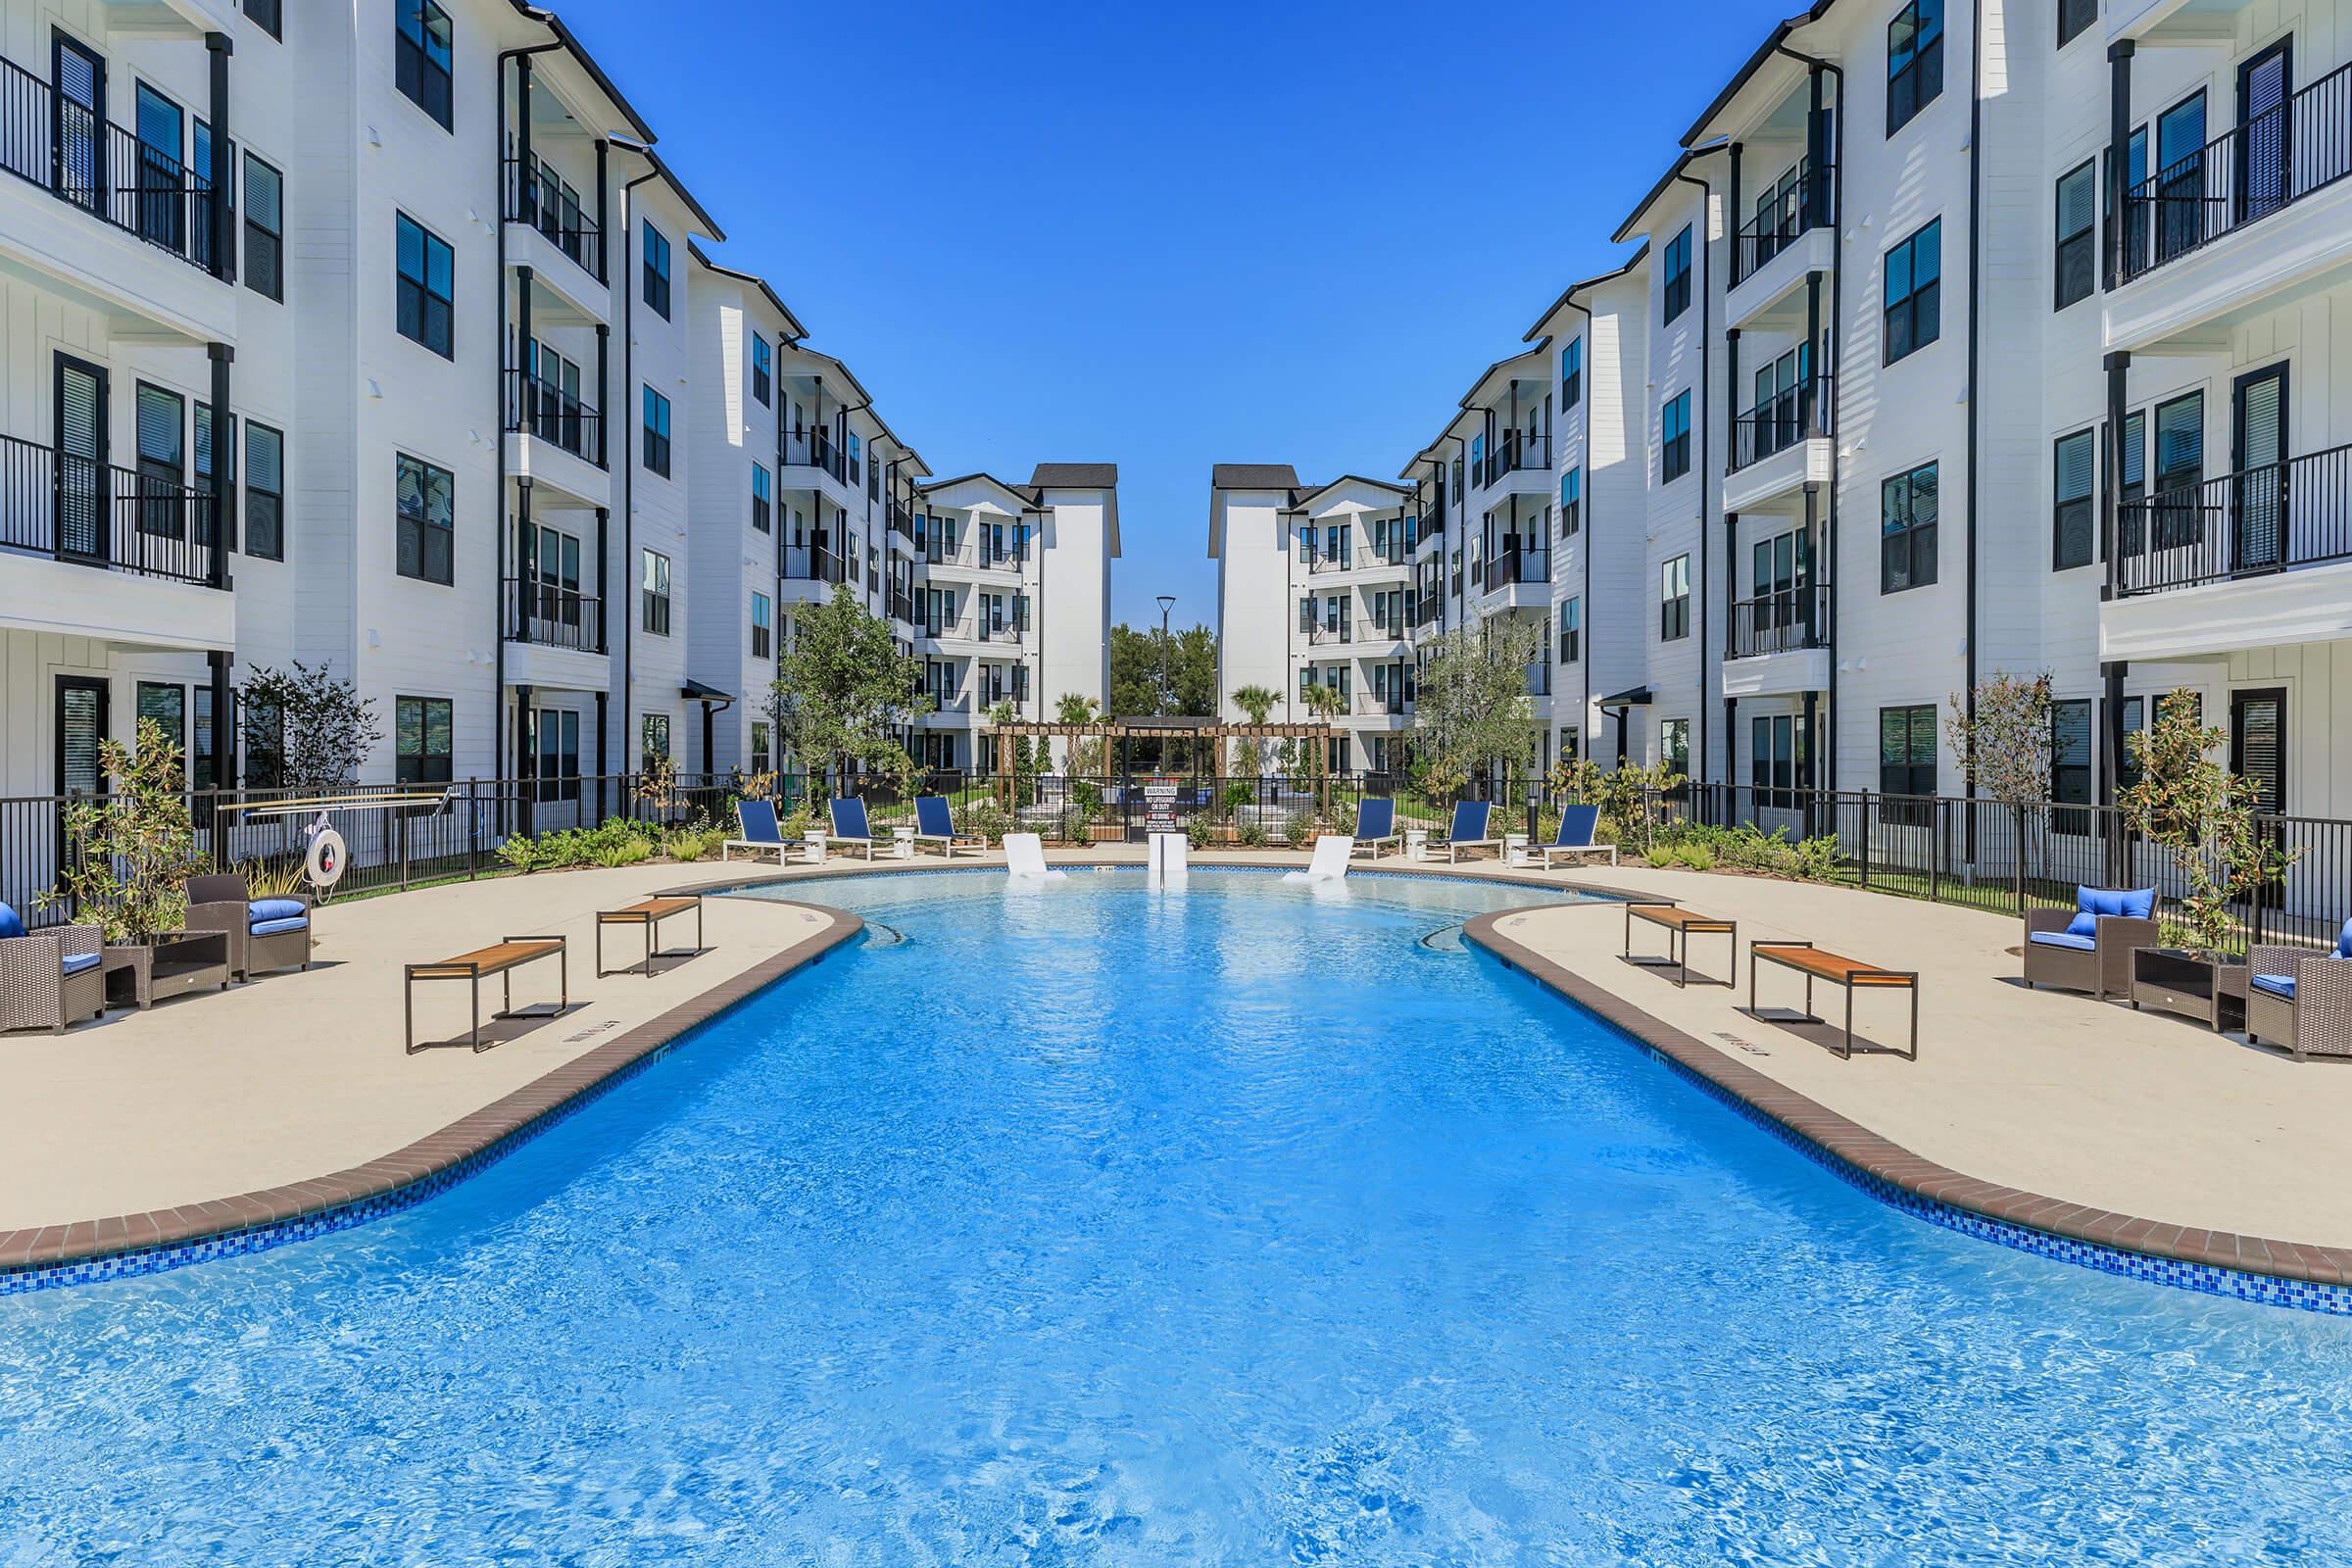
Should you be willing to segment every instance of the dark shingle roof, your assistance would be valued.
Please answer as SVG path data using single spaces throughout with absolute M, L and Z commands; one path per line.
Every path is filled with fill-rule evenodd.
M 1035 466 L 1030 481 L 1031 486 L 1039 488 L 1106 489 L 1115 487 L 1117 482 L 1117 465 L 1102 463 L 1041 463 Z
M 1299 480 L 1294 467 L 1290 465 L 1268 464 L 1217 464 L 1212 467 L 1212 489 L 1251 490 L 1278 489 L 1288 491 L 1298 488 Z

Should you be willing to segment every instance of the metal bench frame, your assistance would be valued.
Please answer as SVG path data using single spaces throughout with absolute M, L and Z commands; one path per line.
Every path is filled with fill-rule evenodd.
M 1702 976 L 1702 983 L 1723 985 L 1737 990 L 1738 921 L 1727 918 L 1697 915 L 1694 911 L 1684 910 L 1673 899 L 1649 898 L 1627 901 L 1623 956 L 1638 966 L 1660 969 L 1671 965 L 1678 970 L 1678 985 L 1687 988 L 1689 982 L 1688 948 L 1690 934 L 1725 934 L 1731 939 L 1731 976 L 1717 983 Z M 1642 914 L 1645 923 L 1656 925 L 1668 933 L 1669 952 L 1663 958 L 1633 956 L 1631 949 L 1631 931 L 1635 917 L 1643 909 L 1671 908 L 1690 917 L 1689 921 L 1665 921 Z
M 1816 979 L 1842 987 L 1845 999 L 1841 1058 L 1851 1060 L 1853 995 L 1857 987 L 1868 989 L 1906 989 L 1910 996 L 1910 1036 L 1907 1060 L 1918 1060 L 1918 973 L 1871 967 L 1840 955 L 1818 949 L 1813 942 L 1792 940 L 1750 944 L 1750 999 L 1747 1010 L 1751 1016 L 1756 1014 L 1756 980 L 1758 960 L 1771 961 L 1804 975 L 1806 982 L 1804 1015 L 1794 1022 L 1826 1025 L 1827 1021 L 1813 1013 L 1812 985 Z M 1819 974 L 1802 964 L 1791 962 L 1777 950 L 1802 950 L 1857 965 L 1842 978 Z
M 419 1050 L 414 1038 L 414 985 L 417 980 L 458 979 L 469 981 L 471 990 L 471 1024 L 469 1042 L 474 1054 L 486 1049 L 480 1038 L 480 981 L 489 973 L 502 978 L 503 996 L 501 1010 L 492 1016 L 494 1020 L 522 1016 L 556 1017 L 568 1007 L 567 943 L 563 936 L 529 935 L 503 937 L 499 945 L 517 943 L 555 943 L 556 947 L 518 956 L 490 968 L 467 958 L 406 965 L 404 989 L 404 1049 L 409 1055 Z M 560 966 L 560 999 L 553 1012 L 533 1014 L 517 1012 L 512 1002 L 512 972 L 522 965 L 549 956 L 557 956 Z
M 634 907 L 598 911 L 596 918 L 595 947 L 596 975 L 600 978 L 609 974 L 640 970 L 648 977 L 653 976 L 655 957 L 694 957 L 710 951 L 705 942 L 703 899 L 700 895 L 671 895 L 671 899 L 691 900 L 691 907 L 697 922 L 696 943 L 691 950 L 657 952 L 659 925 L 662 920 L 689 912 L 684 906 L 654 912 Z M 646 952 L 642 964 L 630 964 L 616 970 L 608 970 L 603 963 L 603 934 L 608 925 L 641 925 L 645 931 Z M 648 904 L 669 902 L 663 898 L 644 900 Z

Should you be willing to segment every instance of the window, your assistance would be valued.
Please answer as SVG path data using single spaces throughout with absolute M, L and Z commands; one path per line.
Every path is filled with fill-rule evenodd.
M 2124 420 L 2121 457 L 2121 482 L 2118 494 L 2118 550 L 2127 557 L 2143 553 L 2146 544 L 2145 470 L 2145 412 L 2129 413 Z
M 281 710 L 274 704 L 239 701 L 239 711 L 244 749 L 244 785 L 252 789 L 274 789 L 283 786 L 283 718 Z
M 772 508 L 769 471 L 761 465 L 756 462 L 752 465 L 752 520 L 756 530 L 765 533 L 772 529 Z
M 1800 740 L 1792 715 L 1755 716 L 1751 721 L 1751 783 L 1756 808 L 1788 808 L 1796 805 L 1793 792 L 1798 776 L 1796 750 Z
M 282 38 L 282 0 L 243 0 L 243 11 L 260 26 L 274 38 Z
M 177 394 L 141 382 L 136 391 L 137 472 L 141 481 L 137 527 L 143 535 L 178 540 L 187 538 L 187 504 L 183 489 L 185 401 Z
M 1936 793 L 1936 707 L 1932 704 L 1881 709 L 1881 791 L 1889 795 L 1927 797 Z M 1889 825 L 1924 825 L 1929 819 L 1929 808 L 1922 807 L 1884 807 L 1883 820 Z
M 177 104 L 143 81 L 137 84 L 135 96 L 137 233 L 144 239 L 174 252 L 186 253 L 188 209 L 178 195 L 188 172 L 183 164 L 185 115 Z M 209 264 L 209 255 L 199 253 L 198 260 Z
M 767 721 L 754 720 L 750 727 L 750 769 L 756 774 L 765 773 L 771 770 L 771 727 Z
M 400 696 L 395 699 L 396 778 L 399 783 L 446 783 L 452 780 L 453 704 L 448 699 Z
M 2203 394 L 2200 390 L 2159 405 L 2154 412 L 2154 547 L 2160 550 L 2181 548 L 2200 543 L 2205 535 L 2202 491 Z
M 1943 68 L 1941 0 L 1914 0 L 1890 21 L 1887 31 L 1887 73 L 1886 134 L 1890 137 L 1941 93 Z
M 1937 465 L 1931 463 L 1882 482 L 1882 593 L 1891 593 L 1934 583 L 1936 579 Z
M 186 740 L 184 715 L 185 690 L 179 685 L 140 681 L 136 689 L 137 718 L 141 721 L 153 720 L 160 725 L 168 742 L 185 758 Z
M 447 358 L 454 358 L 453 312 L 454 259 L 451 247 L 404 214 L 397 216 L 397 328 L 401 334 Z
M 1557 614 L 1557 662 L 1562 664 L 1576 663 L 1581 658 L 1581 597 L 1571 597 L 1560 604 Z
M 579 712 L 542 708 L 527 714 L 531 729 L 525 743 L 536 756 L 538 780 L 537 798 L 542 801 L 577 801 L 580 797 Z
M 414 101 L 446 129 L 452 127 L 453 30 L 448 16 L 433 0 L 396 0 L 396 29 L 395 51 L 396 84 L 400 92 Z
M 2057 180 L 2055 202 L 2054 309 L 2061 310 L 2090 295 L 2096 289 L 2097 262 L 2095 235 L 2097 203 L 2096 161 L 2087 161 Z
M 670 314 L 670 244 L 663 235 L 649 222 L 644 227 L 643 295 L 646 304 L 667 320 Z
M 1582 469 L 1578 467 L 1569 469 L 1561 478 L 1558 537 L 1565 539 L 1578 533 L 1581 525 Z
M 1940 220 L 1936 219 L 1888 251 L 1884 262 L 1884 362 L 1890 365 L 1939 337 L 1940 258 Z
M 243 161 L 245 226 L 244 270 L 246 286 L 273 300 L 283 300 L 283 175 L 277 169 L 247 153 Z
M 284 559 L 283 526 L 283 432 L 248 420 L 244 427 L 244 552 L 250 556 L 274 560 Z
M 1687 389 L 1664 405 L 1662 411 L 1660 469 L 1661 482 L 1670 482 L 1689 472 L 1690 465 L 1690 392 Z
M 2145 723 L 2146 700 L 2138 695 L 2123 698 L 2120 724 L 2121 734 L 2118 753 L 2116 785 L 2118 793 L 2136 784 L 2140 775 L 2140 761 L 2131 737 L 2141 731 Z
M 2063 570 L 2089 564 L 2095 556 L 2094 506 L 2095 431 L 2087 429 L 2059 438 L 2054 445 L 2053 469 L 2053 570 Z
M 2050 706 L 2050 799 L 2056 806 L 2087 807 L 2091 799 L 2092 767 L 2092 704 L 2087 700 L 2054 701 Z M 2090 818 L 2088 810 L 2052 810 L 2051 832 L 2078 835 L 2089 832 Z
M 771 394 L 771 347 L 764 338 L 754 333 L 752 361 L 752 393 L 755 400 L 762 406 L 769 405 Z
M 216 474 L 212 407 L 202 401 L 193 404 L 193 487 L 198 494 L 209 498 L 216 491 Z M 195 509 L 196 532 L 207 545 L 213 542 L 215 523 L 210 507 L 200 506 Z M 230 416 L 226 439 L 233 443 L 235 436 L 235 419 Z M 226 463 L 233 467 L 233 447 Z
M 1579 406 L 1581 402 L 1584 359 L 1584 339 L 1580 337 L 1570 341 L 1563 352 L 1560 408 L 1563 415 Z
M 2057 0 L 2057 45 L 2062 48 L 2094 23 L 2098 15 L 2098 0 Z
M 1688 225 L 1666 247 L 1663 258 L 1662 276 L 1662 322 L 1672 322 L 1689 307 L 1690 299 L 1691 227 Z
M 643 389 L 643 462 L 649 470 L 666 477 L 670 472 L 670 424 L 671 407 L 668 399 L 648 386 Z
M 667 760 L 670 755 L 670 717 L 664 713 L 646 713 L 641 718 L 641 771 L 651 771 L 657 760 Z
M 1690 765 L 1690 720 L 1686 718 L 1668 718 L 1661 722 L 1661 760 L 1671 773 L 1688 777 Z
M 647 549 L 643 554 L 642 595 L 643 626 L 648 633 L 668 636 L 670 629 L 670 560 L 665 555 Z
M 1661 568 L 1661 593 L 1660 641 L 1673 641 L 1688 637 L 1690 627 L 1690 557 L 1687 553 L 1664 563 Z
M 400 575 L 446 585 L 454 583 L 454 476 L 450 471 L 406 455 L 397 455 L 396 500 L 397 525 L 397 569 Z
M 752 596 L 751 626 L 751 650 L 753 658 L 764 660 L 770 657 L 772 628 L 771 602 L 766 594 L 755 592 Z

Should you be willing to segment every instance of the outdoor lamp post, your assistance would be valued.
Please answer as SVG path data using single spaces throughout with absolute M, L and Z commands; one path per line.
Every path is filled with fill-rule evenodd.
M 1156 598 L 1162 613 L 1162 635 L 1160 643 L 1160 672 L 1159 710 L 1164 716 L 1169 710 L 1171 689 L 1169 657 L 1170 649 L 1169 616 L 1175 600 L 1174 596 L 1162 595 Z

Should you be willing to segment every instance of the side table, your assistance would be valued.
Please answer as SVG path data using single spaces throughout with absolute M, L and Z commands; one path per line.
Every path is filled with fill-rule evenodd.
M 163 934 L 150 944 L 104 945 L 102 952 L 101 970 L 109 1005 L 133 1005 L 144 1011 L 157 1001 L 215 986 L 225 991 L 230 983 L 228 933 L 199 931 Z
M 2192 950 L 2160 947 L 2132 949 L 2132 1005 L 2136 1009 L 2151 1007 L 2193 1019 L 2219 1032 L 2244 1029 L 2248 972 L 2244 962 L 2216 962 L 2210 955 Z

